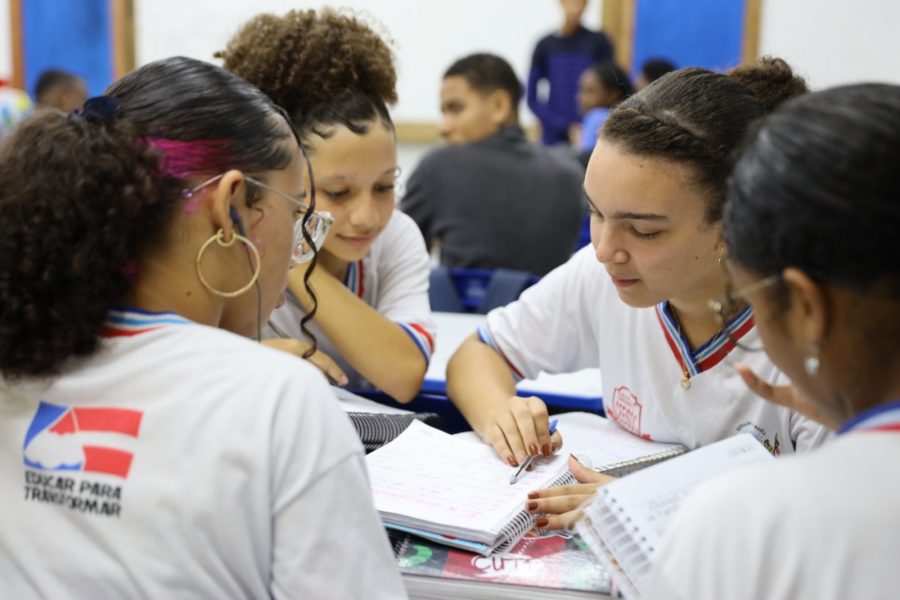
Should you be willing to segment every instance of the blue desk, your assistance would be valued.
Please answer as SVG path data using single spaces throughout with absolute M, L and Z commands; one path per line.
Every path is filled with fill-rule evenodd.
M 532 395 L 542 398 L 551 412 L 576 411 L 585 411 L 603 414 L 602 395 L 602 383 L 599 369 L 586 369 L 573 373 L 551 375 L 543 372 L 537 379 L 521 381 L 517 386 L 518 394 L 527 396 Z M 436 349 L 421 389 L 423 394 L 446 396 L 446 365 L 452 355 L 463 341 L 470 336 L 485 319 L 484 315 L 434 312 L 434 317 L 437 327 L 437 338 Z

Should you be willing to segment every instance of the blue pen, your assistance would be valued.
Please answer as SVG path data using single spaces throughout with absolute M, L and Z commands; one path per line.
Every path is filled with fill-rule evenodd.
M 510 485 L 516 484 L 521 475 L 533 461 L 538 456 L 528 456 L 517 469 L 510 479 Z M 552 437 L 556 430 L 558 419 L 552 419 L 549 424 L 549 433 Z

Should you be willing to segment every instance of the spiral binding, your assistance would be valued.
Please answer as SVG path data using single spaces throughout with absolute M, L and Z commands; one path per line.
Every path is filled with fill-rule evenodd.
M 348 415 L 367 453 L 375 450 L 399 436 L 415 419 L 428 423 L 441 419 L 436 413 L 392 414 L 349 412 Z
M 505 552 L 512 548 L 533 526 L 535 516 L 523 509 L 506 525 L 501 530 L 498 536 L 498 543 L 494 546 L 493 551 L 499 553 Z M 563 467 L 561 473 L 546 487 L 554 487 L 576 483 L 574 476 L 569 472 L 567 467 Z
M 673 448 L 659 453 L 613 464 L 598 470 L 598 472 L 614 477 L 621 477 L 635 471 L 675 457 L 685 452 L 687 448 Z

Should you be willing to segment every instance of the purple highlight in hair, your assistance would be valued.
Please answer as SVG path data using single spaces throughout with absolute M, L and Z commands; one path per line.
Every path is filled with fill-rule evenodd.
M 147 138 L 147 144 L 161 152 L 161 171 L 166 175 L 180 180 L 195 175 L 221 172 L 231 168 L 234 161 L 233 141 L 227 140 L 207 140 L 185 141 L 162 138 Z

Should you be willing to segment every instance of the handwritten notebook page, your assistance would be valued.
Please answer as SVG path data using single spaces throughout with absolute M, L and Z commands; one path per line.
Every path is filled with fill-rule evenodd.
M 460 439 L 419 422 L 415 422 L 399 437 L 366 457 L 375 505 L 386 521 L 464 536 L 474 540 L 490 543 L 511 519 L 522 511 L 529 491 L 547 486 L 567 470 L 565 457 L 560 456 L 534 461 L 534 470 L 527 472 L 514 486 L 508 483 L 514 469 L 499 458 L 491 446 Z

